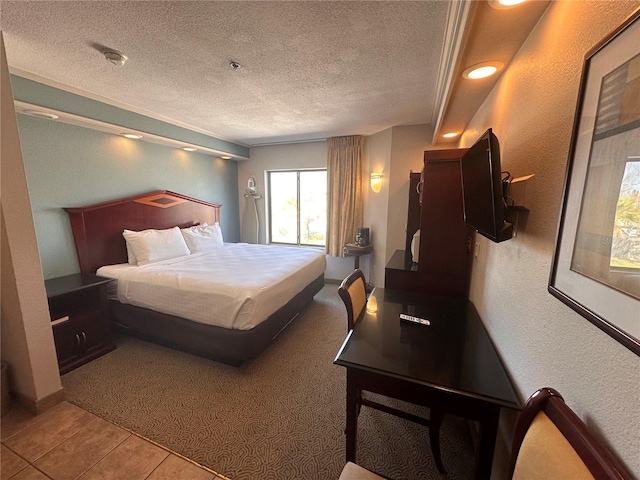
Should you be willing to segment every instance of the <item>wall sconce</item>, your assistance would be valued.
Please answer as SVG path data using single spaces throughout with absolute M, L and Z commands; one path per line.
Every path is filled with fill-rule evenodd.
M 382 185 L 382 173 L 371 173 L 371 188 L 373 192 L 378 193 L 381 191 Z

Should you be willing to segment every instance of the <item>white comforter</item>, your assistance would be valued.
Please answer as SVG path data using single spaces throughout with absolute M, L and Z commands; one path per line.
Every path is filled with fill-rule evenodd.
M 201 323 L 242 330 L 251 329 L 275 312 L 325 270 L 326 260 L 324 252 L 317 249 L 234 243 L 213 251 L 185 256 L 141 266 L 125 264 L 105 266 L 97 270 L 98 275 L 117 279 L 117 299 L 122 303 L 134 305 L 177 316 Z

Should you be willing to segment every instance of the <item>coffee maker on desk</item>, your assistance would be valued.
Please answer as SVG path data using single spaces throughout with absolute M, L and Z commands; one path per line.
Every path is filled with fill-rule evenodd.
M 360 246 L 361 247 L 365 247 L 370 245 L 370 241 L 369 228 L 367 227 L 362 227 L 358 229 L 358 232 L 356 236 L 356 245 Z

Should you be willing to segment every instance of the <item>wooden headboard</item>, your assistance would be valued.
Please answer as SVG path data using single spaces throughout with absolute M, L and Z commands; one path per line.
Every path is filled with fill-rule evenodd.
M 184 228 L 205 222 L 211 224 L 219 221 L 220 204 L 214 204 L 169 191 L 163 190 L 123 198 L 83 207 L 65 208 L 69 215 L 80 267 L 82 273 L 94 273 L 100 266 L 127 262 L 126 246 L 122 233 L 124 229 L 138 231 L 151 228 L 162 229 L 178 226 Z

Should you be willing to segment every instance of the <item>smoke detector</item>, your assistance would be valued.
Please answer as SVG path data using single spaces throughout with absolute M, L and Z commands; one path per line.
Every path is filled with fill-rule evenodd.
M 105 56 L 106 60 L 115 65 L 120 66 L 124 65 L 128 58 L 127 56 L 120 52 L 113 50 L 108 50 L 103 52 L 104 56 Z
M 241 66 L 238 62 L 232 61 L 229 64 L 232 69 L 235 70 L 239 69 Z

